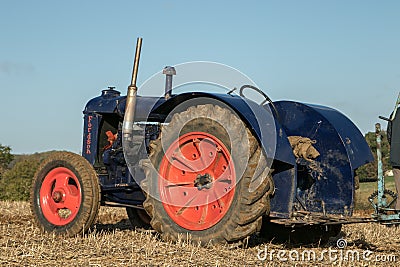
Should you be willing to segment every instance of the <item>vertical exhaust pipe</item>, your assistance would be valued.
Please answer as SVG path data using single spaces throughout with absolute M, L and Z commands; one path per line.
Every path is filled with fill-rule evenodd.
M 137 40 L 135 56 L 134 61 L 132 74 L 131 83 L 128 87 L 126 101 L 125 111 L 122 130 L 123 138 L 125 140 L 130 141 L 132 136 L 135 113 L 136 104 L 137 88 L 136 83 L 138 71 L 140 56 L 142 42 L 142 38 L 138 37 Z

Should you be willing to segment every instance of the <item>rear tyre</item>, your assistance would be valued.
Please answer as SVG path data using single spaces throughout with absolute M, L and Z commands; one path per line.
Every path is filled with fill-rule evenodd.
M 143 160 L 141 164 L 147 177 L 141 185 L 147 194 L 144 207 L 151 218 L 151 225 L 166 240 L 176 241 L 190 235 L 193 241 L 200 241 L 203 245 L 209 242 L 222 243 L 240 240 L 261 229 L 262 215 L 269 214 L 269 194 L 273 188 L 270 170 L 258 142 L 241 120 L 228 109 L 215 105 L 207 104 L 189 108 L 185 111 L 174 115 L 168 125 L 164 127 L 160 137 L 151 144 L 151 152 L 148 160 Z
M 148 229 L 152 226 L 150 226 L 150 222 L 151 218 L 149 216 L 146 212 L 146 211 L 142 209 L 138 209 L 127 207 L 126 209 L 129 220 L 131 224 L 134 228 L 139 228 Z
M 97 216 L 100 204 L 100 190 L 97 176 L 93 168 L 88 161 L 81 156 L 70 152 L 54 152 L 48 156 L 48 158 L 41 163 L 34 177 L 31 192 L 31 209 L 36 225 L 44 232 L 51 232 L 60 235 L 74 236 L 88 230 L 94 222 Z

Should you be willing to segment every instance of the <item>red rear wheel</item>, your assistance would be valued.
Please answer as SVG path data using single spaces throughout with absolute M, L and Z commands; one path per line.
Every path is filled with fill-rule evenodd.
M 150 152 L 149 159 L 140 161 L 147 178 L 140 184 L 147 195 L 143 206 L 151 218 L 150 224 L 166 240 L 186 239 L 188 234 L 195 240 L 207 245 L 211 242 L 229 242 L 239 240 L 246 237 L 260 229 L 263 215 L 267 214 L 269 209 L 269 193 L 273 187 L 269 168 L 257 141 L 250 131 L 237 115 L 228 108 L 217 105 L 206 104 L 189 107 L 186 111 L 174 114 L 168 125 L 163 125 L 161 136 L 150 145 Z
M 182 227 L 189 230 L 203 230 L 212 227 L 224 217 L 229 209 L 234 198 L 236 179 L 234 166 L 231 157 L 230 153 L 223 143 L 214 135 L 202 132 L 191 132 L 181 136 L 173 142 L 166 152 L 161 162 L 159 170 L 160 177 L 159 182 L 159 188 L 161 200 L 167 213 L 172 220 Z

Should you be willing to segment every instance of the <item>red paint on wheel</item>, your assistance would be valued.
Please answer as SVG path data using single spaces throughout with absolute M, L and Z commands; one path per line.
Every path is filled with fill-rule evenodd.
M 191 132 L 181 136 L 170 145 L 161 161 L 159 171 L 160 176 L 158 182 L 160 197 L 165 210 L 172 220 L 183 228 L 190 230 L 205 230 L 217 224 L 226 214 L 234 198 L 236 181 L 235 170 L 233 162 L 229 151 L 222 142 L 216 137 L 208 133 L 200 132 Z
M 51 170 L 44 179 L 40 191 L 40 207 L 45 218 L 51 223 L 58 226 L 68 225 L 77 215 L 81 204 L 81 187 L 79 181 L 74 173 L 66 167 L 58 167 Z

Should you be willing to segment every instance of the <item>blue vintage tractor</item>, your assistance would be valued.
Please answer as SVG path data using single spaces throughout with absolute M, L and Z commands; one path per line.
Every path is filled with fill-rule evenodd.
M 291 101 L 271 101 L 267 95 L 253 85 L 242 85 L 237 96 L 232 90 L 227 93 L 192 92 L 175 94 L 172 89 L 172 78 L 176 73 L 173 67 L 163 69 L 166 76 L 165 96 L 161 97 L 137 96 L 136 78 L 138 70 L 141 41 L 140 37 L 137 44 L 131 84 L 125 97 L 112 87 L 102 91 L 101 95 L 90 100 L 84 110 L 84 120 L 82 156 L 68 152 L 55 152 L 42 162 L 34 178 L 31 195 L 31 207 L 36 223 L 42 231 L 73 236 L 88 230 L 95 221 L 100 205 L 124 207 L 134 227 L 152 227 L 166 240 L 177 240 L 190 234 L 192 239 L 204 242 L 232 242 L 241 240 L 257 232 L 267 236 L 277 233 L 284 236 L 297 230 L 307 230 L 309 240 L 329 237 L 337 234 L 341 226 L 353 214 L 355 189 L 357 182 L 355 171 L 361 166 L 373 160 L 371 152 L 361 133 L 349 119 L 337 110 L 328 107 Z M 245 90 L 254 90 L 264 99 L 260 105 L 244 97 Z

